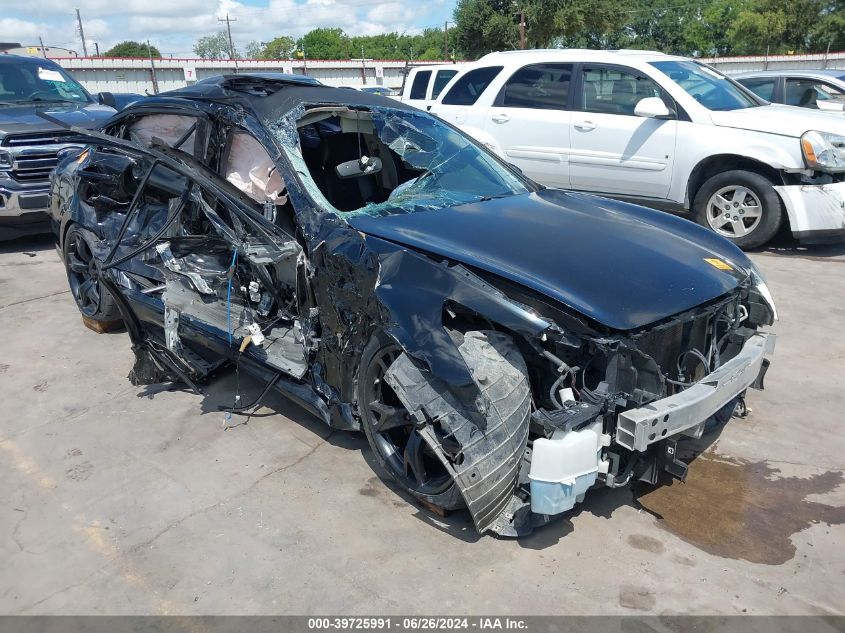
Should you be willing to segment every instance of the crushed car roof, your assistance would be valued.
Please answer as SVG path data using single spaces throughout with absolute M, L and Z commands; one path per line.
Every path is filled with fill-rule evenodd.
M 396 100 L 370 93 L 326 86 L 309 77 L 278 74 L 273 77 L 261 74 L 223 75 L 206 79 L 193 85 L 164 93 L 160 96 L 212 101 L 239 102 L 253 109 L 259 118 L 274 121 L 302 104 L 332 104 L 368 107 L 387 107 L 405 110 L 416 110 L 412 107 Z

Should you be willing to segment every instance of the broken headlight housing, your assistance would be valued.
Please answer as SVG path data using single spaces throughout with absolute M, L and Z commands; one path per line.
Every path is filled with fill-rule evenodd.
M 810 168 L 829 172 L 845 171 L 845 136 L 838 134 L 810 130 L 804 133 L 801 138 L 801 145 L 805 161 Z
M 774 320 L 777 321 L 778 317 L 777 309 L 772 295 L 761 273 L 755 267 L 751 267 L 751 277 L 755 288 L 766 302 L 771 310 Z

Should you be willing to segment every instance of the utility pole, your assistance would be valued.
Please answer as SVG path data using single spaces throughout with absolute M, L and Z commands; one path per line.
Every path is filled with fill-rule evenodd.
M 520 49 L 526 49 L 525 40 L 525 20 L 524 11 L 520 10 L 519 15 L 519 31 Z
M 149 62 L 150 62 L 151 75 L 153 87 L 154 94 L 159 94 L 159 88 L 157 80 L 156 71 L 154 64 L 153 59 L 151 52 L 151 46 L 149 40 L 147 40 Z
M 94 43 L 96 54 L 97 58 L 98 57 L 100 56 L 99 47 L 97 42 Z
M 39 35 L 39 40 L 43 57 L 47 60 L 46 50 L 43 42 L 43 38 Z
M 236 19 L 230 19 L 228 12 L 225 19 L 217 19 L 221 22 L 225 22 L 227 26 L 229 46 L 230 52 L 230 59 L 235 59 L 235 51 L 233 43 L 231 31 L 231 27 L 230 23 L 238 20 Z
M 366 63 L 374 61 L 373 59 L 368 59 L 363 57 L 363 46 L 361 46 L 362 57 L 359 59 L 349 59 L 354 62 L 361 61 L 361 76 L 362 82 L 365 86 L 367 84 L 366 71 Z
M 449 57 L 448 52 L 448 21 L 444 21 L 444 61 L 448 61 Z
M 87 49 L 80 12 L 80 11 L 77 7 L 76 14 L 78 23 L 78 27 L 83 49 L 84 56 L 88 57 Z

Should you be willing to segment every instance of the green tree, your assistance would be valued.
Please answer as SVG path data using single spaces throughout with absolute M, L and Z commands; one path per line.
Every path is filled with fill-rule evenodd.
M 304 49 L 305 55 L 308 59 L 346 59 L 359 56 L 355 54 L 350 55 L 350 39 L 341 28 L 317 28 L 305 34 L 299 42 L 300 50 Z
M 147 45 L 147 44 L 134 41 L 124 41 L 104 52 L 102 56 L 107 57 L 137 58 L 139 57 L 146 58 L 150 57 L 157 58 L 161 58 L 161 53 L 156 47 Z
M 264 51 L 266 42 L 252 41 L 244 47 L 245 59 L 264 59 Z
M 221 31 L 210 35 L 199 38 L 193 46 L 193 50 L 198 57 L 205 59 L 226 59 L 230 58 L 229 42 L 228 37 L 225 31 Z M 236 51 L 234 57 L 238 57 Z
M 820 52 L 827 50 L 828 46 L 833 50 L 842 50 L 845 46 L 845 0 L 834 0 L 827 3 L 823 9 L 820 18 L 811 33 L 813 50 Z
M 720 56 L 733 55 L 735 46 L 733 38 L 728 35 L 739 13 L 746 7 L 747 0 L 712 0 L 700 9 L 695 17 L 684 25 L 684 36 L 686 48 L 685 54 L 696 54 L 702 56 Z
M 842 18 L 841 13 L 832 15 L 828 11 L 837 4 L 822 0 L 751 0 L 745 9 L 739 12 L 728 33 L 734 44 L 735 51 L 740 54 L 764 54 L 767 50 L 771 53 L 810 52 L 823 50 L 826 45 L 818 35 L 822 25 L 835 28 L 835 21 Z
M 477 57 L 492 50 L 504 50 L 518 48 L 520 43 L 518 11 L 522 10 L 526 22 L 525 41 L 527 48 L 574 46 L 587 46 L 600 47 L 612 44 L 612 35 L 620 29 L 627 15 L 632 0 L 525 0 L 517 5 L 509 0 L 458 0 L 454 13 L 455 26 L 454 33 L 457 46 L 469 57 Z
M 701 20 L 701 12 L 702 2 L 682 4 L 674 0 L 642 0 L 634 6 L 627 8 L 622 15 L 622 26 L 609 38 L 613 47 L 657 50 L 667 53 L 685 55 L 693 52 L 687 36 L 688 26 Z
M 278 36 L 264 45 L 262 57 L 266 59 L 291 59 L 295 52 L 296 48 L 296 42 L 293 37 L 285 36 Z
M 631 15 L 632 0 L 532 0 L 524 4 L 525 16 L 527 21 L 526 36 L 527 47 L 571 46 L 608 47 L 613 46 L 613 35 Z
M 286 36 L 279 36 L 268 42 L 253 41 L 246 45 L 245 50 L 245 54 L 248 59 L 291 59 L 297 48 L 297 42 L 292 37 Z
M 474 59 L 492 51 L 515 49 L 519 43 L 519 33 L 518 24 L 513 13 L 513 3 L 509 0 L 458 0 L 453 15 L 455 26 L 452 32 L 456 48 L 469 58 Z

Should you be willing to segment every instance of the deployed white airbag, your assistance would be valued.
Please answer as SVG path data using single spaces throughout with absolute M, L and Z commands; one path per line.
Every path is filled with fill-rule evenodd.
M 195 117 L 169 114 L 156 114 L 143 117 L 134 122 L 129 129 L 130 140 L 149 147 L 154 137 L 160 139 L 172 148 L 197 120 Z M 196 133 L 194 132 L 178 149 L 187 153 L 193 155 Z
M 279 206 L 287 203 L 287 196 L 282 194 L 285 190 L 285 184 L 275 165 L 265 149 L 252 135 L 244 133 L 238 133 L 233 135 L 226 163 L 225 176 L 228 181 L 260 204 L 270 200 Z

